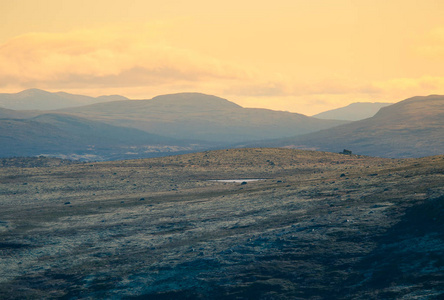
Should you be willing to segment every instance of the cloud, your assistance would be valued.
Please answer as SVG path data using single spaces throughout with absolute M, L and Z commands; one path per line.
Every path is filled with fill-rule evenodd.
M 98 29 L 77 31 L 65 33 L 33 33 L 20 36 L 10 40 L 0 46 L 0 85 L 35 86 L 57 88 L 71 87 L 76 85 L 89 86 L 93 85 L 102 86 L 137 86 L 149 84 L 170 84 L 174 82 L 195 82 L 203 80 L 237 80 L 247 77 L 246 72 L 237 66 L 185 49 L 174 48 L 149 34 L 133 34 L 130 30 L 126 31 L 122 29 L 113 30 Z
M 222 92 L 229 95 L 246 96 L 262 97 L 275 96 L 283 96 L 287 95 L 291 93 L 291 88 L 289 84 L 284 81 L 275 81 L 271 80 L 267 81 L 260 81 L 258 78 L 255 83 L 250 81 L 239 83 L 234 83 L 231 86 L 224 88 Z
M 16 37 L 0 45 L 0 91 L 9 92 L 16 92 L 20 89 L 35 87 L 50 90 L 62 90 L 96 96 L 103 94 L 119 94 L 134 98 L 147 98 L 161 94 L 191 91 L 202 92 L 224 97 L 248 107 L 263 107 L 312 114 L 358 101 L 382 101 L 393 102 L 417 95 L 444 94 L 444 77 L 425 76 L 414 78 L 393 78 L 385 80 L 366 81 L 363 79 L 344 76 L 319 74 L 319 77 L 306 78 L 296 72 L 281 74 L 268 72 L 259 65 L 255 68 L 247 67 L 194 51 L 173 46 L 164 40 L 162 24 L 149 24 L 142 27 L 120 26 L 98 28 L 60 33 L 31 33 Z M 434 32 L 435 41 L 444 41 L 444 30 Z M 441 44 L 437 42 L 435 46 L 436 54 Z
M 148 24 L 141 28 L 133 26 L 112 26 L 60 33 L 31 33 L 13 38 L 0 46 L 0 89 L 7 87 L 26 88 L 35 87 L 53 90 L 66 90 L 73 89 L 86 90 L 99 89 L 103 91 L 110 89 L 118 93 L 119 88 L 126 91 L 130 88 L 140 91 L 141 87 L 151 87 L 151 91 L 178 92 L 186 90 L 241 97 L 278 97 L 312 95 L 335 95 L 355 93 L 377 93 L 376 88 L 343 78 L 331 78 L 314 82 L 297 82 L 281 74 L 270 74 L 260 70 L 260 65 L 257 69 L 248 68 L 199 53 L 195 51 L 171 46 L 163 38 L 164 24 Z
M 384 91 L 380 88 L 371 83 L 365 83 L 345 77 L 334 77 L 316 80 L 301 80 L 297 81 L 287 78 L 280 74 L 266 75 L 256 72 L 254 77 L 249 80 L 245 80 L 239 83 L 235 83 L 223 90 L 223 94 L 243 96 L 266 97 L 274 96 L 278 97 L 299 96 L 325 96 L 344 95 L 357 94 L 376 95 Z
M 444 77 L 428 76 L 424 76 L 417 78 L 395 78 L 383 81 L 375 82 L 374 85 L 383 91 L 384 96 L 395 95 L 403 95 L 407 97 L 420 95 L 437 94 L 444 94 Z
M 340 78 L 333 78 L 317 81 L 304 86 L 296 87 L 299 89 L 295 91 L 296 94 L 301 95 L 342 95 L 359 94 L 374 95 L 382 92 L 382 90 L 371 83 L 366 83 L 345 77 Z

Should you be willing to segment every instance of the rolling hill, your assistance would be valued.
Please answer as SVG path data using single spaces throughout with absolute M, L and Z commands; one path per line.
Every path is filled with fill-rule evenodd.
M 292 136 L 312 132 L 346 123 L 346 121 L 330 120 L 321 120 L 300 114 L 266 109 L 244 108 L 225 99 L 213 96 L 197 93 L 181 93 L 155 97 L 150 100 L 116 101 L 60 110 L 67 113 L 104 122 L 118 126 L 132 127 L 172 138 L 185 139 L 197 139 L 226 144 Z
M 30 89 L 17 93 L 0 93 L 0 107 L 16 110 L 50 110 L 87 105 L 95 103 L 120 100 L 128 100 L 125 97 L 116 95 L 108 96 L 92 97 L 81 95 L 77 95 L 61 92 L 53 93 L 38 89 Z
M 0 143 L 2 156 L 33 155 L 44 153 L 54 153 L 65 154 L 86 149 L 93 155 L 98 155 L 103 159 L 117 159 L 143 157 L 147 155 L 166 155 L 175 152 L 234 147 L 259 146 L 288 147 L 336 152 L 348 149 L 358 154 L 387 157 L 417 157 L 440 154 L 444 148 L 444 96 L 434 95 L 423 97 L 414 97 L 382 108 L 373 117 L 353 122 L 334 120 L 323 120 L 295 113 L 262 109 L 244 108 L 223 98 L 197 93 L 182 93 L 154 97 L 150 100 L 120 100 L 50 111 L 16 111 L 0 107 L 1 129 Z M 29 93 L 46 94 L 59 96 L 65 93 L 50 93 L 31 89 Z M 154 145 L 165 145 L 166 148 L 149 148 Z
M 295 134 L 310 132 L 344 123 L 339 121 L 320 120 L 297 114 L 260 109 L 246 109 L 225 99 L 197 93 L 185 93 L 155 97 L 151 100 L 127 100 L 111 101 L 84 106 L 45 111 L 35 110 L 15 110 L 0 108 L 0 157 L 46 155 L 94 160 L 136 158 L 157 156 L 190 152 L 218 147 L 229 147 L 235 143 L 275 137 L 291 136 Z M 27 103 L 26 107 L 31 108 L 33 104 L 39 104 L 38 108 L 62 105 L 61 98 L 78 100 L 78 96 L 64 93 L 50 93 L 39 90 L 27 90 L 14 96 L 21 97 L 17 104 L 22 101 Z M 80 96 L 89 101 L 95 98 Z
M 372 117 L 378 112 L 380 108 L 388 106 L 393 103 L 382 103 L 374 102 L 376 103 L 364 102 L 358 102 L 356 103 L 352 103 L 347 106 L 327 111 L 314 115 L 313 117 L 321 119 L 347 120 L 352 121 L 356 121 Z
M 0 119 L 0 156 L 6 157 L 13 156 L 57 155 L 63 157 L 78 157 L 85 156 L 95 160 L 112 159 L 117 159 L 125 157 L 146 157 L 150 155 L 142 155 L 150 148 L 170 153 L 168 146 L 173 146 L 179 151 L 190 150 L 187 142 L 164 137 L 131 128 L 119 127 L 69 115 L 57 114 L 43 114 L 29 119 Z M 143 148 L 136 151 L 137 146 Z
M 23 119 L 30 118 L 37 115 L 39 114 L 34 112 L 36 111 L 16 111 L 16 110 L 1 108 L 0 106 L 0 119 Z
M 373 117 L 367 119 L 301 136 L 287 139 L 283 139 L 262 144 L 269 146 L 291 147 L 336 152 L 342 151 L 345 147 L 354 153 L 373 156 L 390 157 L 420 157 L 444 153 L 444 96 L 434 95 L 421 97 L 414 97 L 383 108 Z

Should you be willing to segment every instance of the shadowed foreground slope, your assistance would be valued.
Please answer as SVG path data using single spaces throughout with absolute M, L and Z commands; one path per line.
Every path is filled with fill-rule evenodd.
M 419 159 L 396 160 L 284 149 L 238 149 L 217 151 L 155 159 L 66 165 L 39 161 L 39 165 L 54 166 L 30 168 L 2 167 L 0 175 L 0 251 L 1 258 L 0 299 L 59 297 L 70 299 L 94 298 L 173 299 L 328 299 L 435 298 L 444 295 L 444 263 L 443 208 L 444 155 Z M 208 179 L 261 178 L 266 180 L 244 184 L 215 182 Z

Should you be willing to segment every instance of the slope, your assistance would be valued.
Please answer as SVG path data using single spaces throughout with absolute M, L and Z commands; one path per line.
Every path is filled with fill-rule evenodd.
M 444 156 L 400 160 L 287 149 L 263 149 L 231 149 L 152 159 L 94 163 L 48 165 L 36 157 L 22 162 L 23 168 L 9 167 L 0 168 L 0 204 L 0 257 L 4 276 L 0 276 L 0 299 L 9 299 L 178 299 L 444 299 L 444 189 L 443 184 Z M 264 178 L 247 184 L 215 182 L 208 179 Z
M 430 95 L 430 96 L 410 98 L 390 106 L 382 108 L 374 117 L 310 134 L 298 137 L 270 142 L 267 145 L 312 149 L 337 152 L 345 148 L 349 149 L 356 153 L 366 155 L 388 157 L 419 157 L 431 155 L 442 154 L 444 147 L 444 96 Z
M 93 155 L 106 155 L 113 151 L 129 151 L 125 149 L 132 146 L 149 145 L 165 145 L 169 144 L 186 146 L 185 142 L 159 136 L 135 129 L 114 126 L 73 116 L 60 114 L 44 114 L 30 119 L 0 119 L 0 156 L 29 156 L 43 154 L 65 154 L 87 152 Z M 124 149 L 119 150 L 122 146 Z
M 18 111 L 10 109 L 2 108 L 0 106 L 0 119 L 21 119 L 30 118 L 36 115 L 34 111 Z

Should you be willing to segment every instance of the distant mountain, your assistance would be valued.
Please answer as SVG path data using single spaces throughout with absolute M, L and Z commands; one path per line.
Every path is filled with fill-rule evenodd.
M 244 108 L 223 98 L 197 93 L 182 93 L 159 96 L 149 100 L 129 100 L 120 96 L 106 96 L 91 99 L 118 100 L 50 111 L 17 111 L 0 107 L 0 156 L 29 156 L 43 154 L 56 154 L 65 155 L 75 153 L 81 155 L 95 155 L 101 159 L 119 159 L 148 157 L 210 149 L 215 147 L 250 146 L 288 147 L 336 152 L 348 149 L 357 154 L 388 157 L 417 157 L 444 153 L 444 96 L 434 95 L 423 97 L 415 97 L 381 108 L 375 116 L 363 120 L 352 122 L 337 120 L 323 120 L 295 113 L 262 109 Z M 30 90 L 19 93 L 24 100 L 26 95 L 43 95 L 76 99 L 87 96 L 72 95 L 64 93 L 50 93 L 38 90 Z
M 444 96 L 431 95 L 424 97 L 414 97 L 383 108 L 373 117 L 367 119 L 305 135 L 261 144 L 261 145 L 287 147 L 337 152 L 341 151 L 345 148 L 351 150 L 356 154 L 386 157 L 419 157 L 442 154 L 444 153 Z
M 94 98 L 64 93 L 51 93 L 33 89 L 13 95 L 14 104 L 27 103 L 22 108 L 42 108 L 77 102 L 99 100 L 108 102 L 56 110 L 14 110 L 0 107 L 0 156 L 23 156 L 48 155 L 72 158 L 81 158 L 92 160 L 109 160 L 159 156 L 211 149 L 215 147 L 228 147 L 237 142 L 244 142 L 261 139 L 291 136 L 297 134 L 310 132 L 344 123 L 343 121 L 321 120 L 298 114 L 260 109 L 246 109 L 225 99 L 197 93 L 188 93 L 160 96 L 156 97 L 151 100 L 129 100 L 120 96 L 105 96 Z
M 29 89 L 18 93 L 0 93 L 0 107 L 17 110 L 52 110 L 71 107 L 75 107 L 97 103 L 120 100 L 129 100 L 122 96 L 115 95 L 111 96 L 101 96 L 96 98 L 87 96 L 70 94 L 62 92 L 53 93 L 37 89 Z
M 42 154 L 49 155 L 54 155 L 58 154 L 63 157 L 74 154 L 79 155 L 89 155 L 103 159 L 141 157 L 145 157 L 150 155 L 138 155 L 145 151 L 156 149 L 160 151 L 168 152 L 167 146 L 172 145 L 178 149 L 188 149 L 188 143 L 186 142 L 163 137 L 132 128 L 126 128 L 114 126 L 95 121 L 79 118 L 74 116 L 59 114 L 44 114 L 30 119 L 0 119 L 0 156 L 33 156 Z M 129 152 L 139 156 L 132 156 Z
M 376 102 L 372 103 L 368 102 L 359 102 L 355 103 L 352 103 L 347 106 L 327 111 L 314 115 L 312 116 L 321 119 L 345 120 L 354 121 L 360 120 L 372 117 L 378 112 L 380 108 L 388 106 L 394 103 L 388 103 Z
M 222 143 L 226 144 L 292 136 L 312 132 L 346 123 L 346 121 L 330 120 L 321 120 L 300 114 L 266 109 L 244 108 L 225 99 L 213 96 L 197 93 L 181 93 L 156 97 L 150 100 L 116 101 L 60 110 L 60 111 L 91 119 L 97 120 L 118 126 L 131 127 L 169 137 L 181 139 L 196 139 Z

